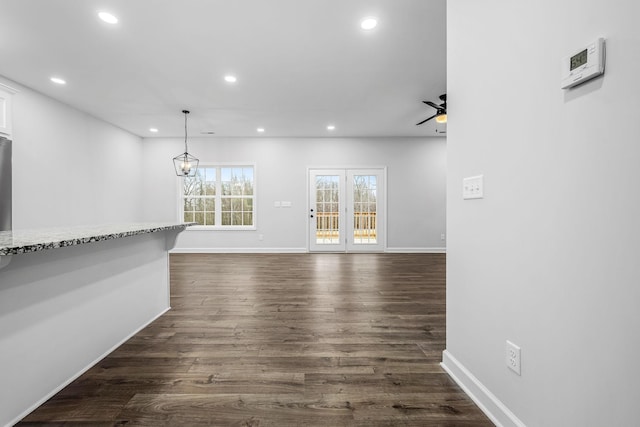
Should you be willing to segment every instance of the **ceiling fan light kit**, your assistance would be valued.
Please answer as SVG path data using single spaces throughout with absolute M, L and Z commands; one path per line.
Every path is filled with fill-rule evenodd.
M 192 177 L 196 175 L 197 170 L 199 163 L 199 159 L 188 153 L 187 140 L 187 116 L 190 112 L 187 110 L 181 110 L 185 117 L 185 152 L 173 158 L 175 170 L 177 176 L 188 177 Z

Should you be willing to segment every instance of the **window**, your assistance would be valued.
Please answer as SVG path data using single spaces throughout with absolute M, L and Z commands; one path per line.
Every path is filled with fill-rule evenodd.
M 196 222 L 198 225 L 221 229 L 255 229 L 255 181 L 253 165 L 224 166 L 208 165 L 201 165 L 194 177 L 183 177 L 181 197 L 181 217 L 186 222 Z

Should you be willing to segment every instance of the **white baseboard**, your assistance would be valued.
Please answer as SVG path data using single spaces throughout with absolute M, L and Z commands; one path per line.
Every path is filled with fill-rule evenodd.
M 441 366 L 497 427 L 526 427 L 524 423 L 520 420 L 463 365 L 450 353 L 444 349 Z
M 6 427 L 13 426 L 39 407 L 52 397 L 94 366 L 103 359 L 139 332 L 145 328 L 172 308 L 168 307 L 116 344 L 82 369 L 48 394 L 18 416 L 8 423 Z
M 171 253 L 202 253 L 206 254 L 235 253 L 309 253 L 308 248 L 174 248 L 169 251 Z M 413 247 L 411 248 L 388 248 L 383 251 L 386 253 L 446 253 L 446 247 L 431 248 Z
M 220 253 L 306 253 L 308 252 L 307 248 L 175 248 L 168 251 L 171 253 L 209 253 L 213 254 Z
M 384 252 L 391 253 L 446 253 L 446 247 L 425 248 L 427 247 L 419 248 L 414 247 L 408 248 L 401 248 L 387 248 Z

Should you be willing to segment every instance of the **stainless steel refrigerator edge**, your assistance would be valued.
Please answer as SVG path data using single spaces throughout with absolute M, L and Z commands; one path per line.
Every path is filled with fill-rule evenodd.
M 4 137 L 0 137 L 0 231 L 7 231 L 12 229 L 12 150 L 11 141 Z

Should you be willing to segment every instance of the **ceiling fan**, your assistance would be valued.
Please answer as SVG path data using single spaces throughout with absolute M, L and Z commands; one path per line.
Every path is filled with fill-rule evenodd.
M 443 94 L 438 97 L 443 102 L 439 105 L 434 103 L 430 101 L 421 101 L 424 103 L 436 109 L 436 114 L 416 124 L 416 125 L 420 125 L 434 118 L 435 118 L 438 123 L 447 123 L 447 113 L 446 109 L 447 107 L 446 98 L 446 94 Z

